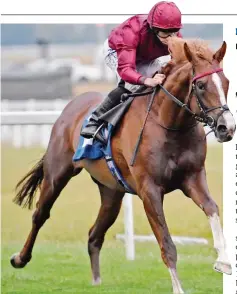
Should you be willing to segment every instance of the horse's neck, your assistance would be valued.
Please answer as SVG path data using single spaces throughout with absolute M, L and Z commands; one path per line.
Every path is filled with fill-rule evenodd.
M 159 123 L 168 128 L 180 128 L 192 124 L 194 119 L 183 109 L 179 106 L 169 97 L 161 90 L 158 94 L 159 98 L 158 98 L 161 103 L 158 107 L 158 117 Z M 185 64 L 169 77 L 167 79 L 167 87 L 165 84 L 164 86 L 169 92 L 185 104 L 188 101 L 191 89 L 191 85 L 190 81 L 192 77 L 191 76 L 191 64 Z

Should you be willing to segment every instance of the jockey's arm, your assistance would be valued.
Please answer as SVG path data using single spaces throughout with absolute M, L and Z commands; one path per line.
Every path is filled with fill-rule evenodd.
M 126 47 L 124 45 L 124 47 L 118 50 L 117 49 L 118 63 L 118 67 L 117 69 L 120 76 L 124 81 L 132 84 L 143 85 L 146 78 L 136 71 L 136 48 L 132 48 Z
M 120 76 L 124 81 L 130 83 L 130 84 L 141 85 L 145 85 L 149 87 L 154 87 L 158 84 L 161 84 L 165 78 L 166 77 L 162 74 L 158 74 L 154 76 L 156 77 L 150 78 L 151 77 L 146 77 L 137 72 L 135 68 L 136 68 L 136 49 L 134 49 L 124 48 L 117 51 L 118 59 L 118 67 L 117 69 Z

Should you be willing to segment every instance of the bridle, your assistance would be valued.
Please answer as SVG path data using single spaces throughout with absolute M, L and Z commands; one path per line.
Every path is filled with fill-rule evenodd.
M 177 98 L 161 85 L 158 85 L 149 91 L 136 93 L 127 94 L 127 93 L 123 94 L 121 98 L 121 103 L 128 99 L 128 97 L 134 97 L 148 95 L 152 93 L 148 108 L 147 116 L 149 114 L 152 105 L 157 92 L 160 89 L 174 102 L 179 106 L 189 113 L 196 121 L 196 123 L 189 126 L 184 129 L 176 128 L 169 128 L 159 124 L 164 129 L 172 131 L 180 131 L 187 130 L 197 125 L 198 121 L 204 124 L 204 126 L 208 126 L 211 128 L 211 132 L 215 130 L 219 118 L 225 111 L 230 111 L 228 105 L 220 105 L 209 108 L 206 106 L 198 94 L 197 88 L 196 81 L 201 78 L 215 73 L 221 72 L 224 70 L 222 68 L 218 68 L 201 74 L 195 75 L 194 68 L 192 75 L 193 76 L 192 81 L 191 91 L 189 95 L 188 102 L 184 103 Z M 200 110 L 200 114 L 193 112 L 190 107 L 190 104 L 193 97 L 195 97 L 198 106 Z M 217 109 L 221 110 L 217 116 L 215 120 L 209 113 Z
M 205 123 L 203 124 L 210 127 L 213 132 L 217 126 L 217 122 L 219 118 L 225 111 L 229 111 L 228 105 L 219 105 L 214 107 L 208 108 L 204 103 L 198 94 L 197 88 L 196 81 L 201 78 L 215 73 L 222 72 L 223 70 L 222 68 L 218 68 L 195 76 L 194 70 L 193 72 L 192 85 L 191 90 L 188 101 L 186 104 L 184 103 L 174 96 L 161 85 L 159 85 L 159 86 L 171 100 L 172 100 L 179 106 L 184 109 L 198 122 Z M 198 114 L 192 111 L 190 107 L 191 100 L 194 96 L 196 99 L 197 104 L 200 110 L 200 114 Z M 209 113 L 217 109 L 221 109 L 216 118 L 216 119 L 209 115 Z M 181 129 L 179 129 L 167 128 L 163 126 L 161 126 L 168 130 L 172 130 L 177 131 Z M 197 123 L 191 126 L 191 127 L 195 126 Z
M 214 73 L 223 72 L 223 70 L 222 68 L 218 68 L 211 71 L 206 72 L 193 77 L 192 82 L 192 88 L 191 95 L 192 93 L 194 94 L 196 98 L 197 104 L 200 110 L 200 114 L 198 117 L 204 120 L 200 122 L 203 122 L 211 128 L 215 128 L 217 124 L 217 122 L 219 118 L 225 111 L 229 111 L 229 108 L 227 104 L 223 105 L 215 106 L 210 108 L 206 107 L 204 103 L 200 97 L 198 96 L 198 92 L 196 88 L 196 81 L 201 78 L 206 76 L 214 74 Z M 211 112 L 217 109 L 221 109 L 216 118 L 216 120 L 211 116 L 208 114 Z

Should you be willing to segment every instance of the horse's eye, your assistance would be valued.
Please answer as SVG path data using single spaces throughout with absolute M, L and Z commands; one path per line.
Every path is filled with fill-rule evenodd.
M 205 84 L 202 82 L 200 80 L 197 84 L 197 86 L 200 90 L 204 91 L 202 90 L 205 90 Z

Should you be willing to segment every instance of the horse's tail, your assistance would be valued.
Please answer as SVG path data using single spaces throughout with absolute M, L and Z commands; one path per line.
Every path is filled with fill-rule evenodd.
M 28 206 L 29 210 L 32 206 L 33 200 L 37 190 L 40 186 L 44 177 L 43 165 L 44 161 L 44 155 L 37 164 L 20 180 L 16 186 L 16 190 L 20 189 L 19 190 L 17 194 L 13 200 L 13 202 L 21 206 L 26 207 Z

